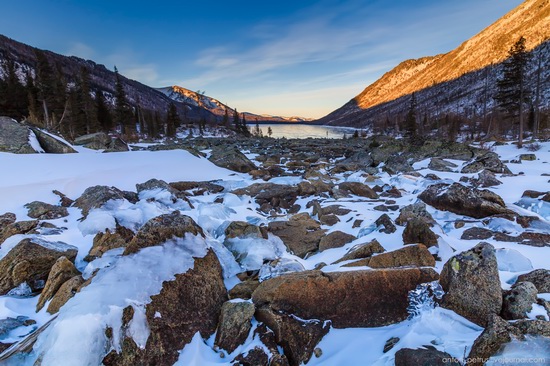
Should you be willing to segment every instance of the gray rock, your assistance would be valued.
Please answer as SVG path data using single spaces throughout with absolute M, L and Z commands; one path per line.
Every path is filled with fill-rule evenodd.
M 73 149 L 70 145 L 64 142 L 37 128 L 31 128 L 34 133 L 38 141 L 43 149 L 46 153 L 60 154 L 73 153 L 77 153 L 77 151 Z
M 461 173 L 465 174 L 472 173 L 477 173 L 485 169 L 490 171 L 494 173 L 505 174 L 512 174 L 506 165 L 501 161 L 496 153 L 492 152 L 489 152 L 484 155 L 478 157 L 472 162 L 463 167 Z
M 476 181 L 476 184 L 482 187 L 489 187 L 496 186 L 502 184 L 502 182 L 497 179 L 494 173 L 490 171 L 485 169 L 479 173 L 478 178 Z
M 402 236 L 404 244 L 412 244 L 419 243 L 423 244 L 428 247 L 437 246 L 438 242 L 438 236 L 431 230 L 429 225 L 421 218 L 417 217 L 413 217 L 408 221 Z
M 509 291 L 505 292 L 503 297 L 502 318 L 509 320 L 522 319 L 527 317 L 527 313 L 531 311 L 533 303 L 536 303 L 537 299 L 537 288 L 530 282 L 516 282 Z
M 124 199 L 124 195 L 122 191 L 115 187 L 101 186 L 94 186 L 86 189 L 80 197 L 74 201 L 73 205 L 81 209 L 83 217 L 86 218 L 90 210 L 95 208 L 99 208 L 103 205 L 110 200 L 120 200 Z
M 243 173 L 247 173 L 253 170 L 258 170 L 254 163 L 247 158 L 247 157 L 234 147 L 233 148 L 225 146 L 215 146 L 212 150 L 209 160 L 216 165 L 227 169 Z
M 408 221 L 413 218 L 420 218 L 428 224 L 428 225 L 433 226 L 435 223 L 435 221 L 431 215 L 427 212 L 426 208 L 426 204 L 422 202 L 418 202 L 406 206 L 401 209 L 398 217 L 395 221 L 395 223 L 401 226 L 405 226 Z
M 87 148 L 98 150 L 106 149 L 110 143 L 111 139 L 106 133 L 102 132 L 98 132 L 96 133 L 89 134 L 77 137 L 74 141 L 74 144 L 83 146 Z
M 28 127 L 20 124 L 11 118 L 5 117 L 0 117 L 0 152 L 5 152 L 21 154 L 31 154 L 36 152 L 29 142 L 29 134 L 33 132 Z
M 68 216 L 67 208 L 61 206 L 57 206 L 42 202 L 38 201 L 34 201 L 23 206 L 28 209 L 28 216 L 35 219 L 44 220 L 49 220 L 56 219 Z
M 487 243 L 480 243 L 471 249 L 454 256 L 445 263 L 441 273 L 440 283 L 445 293 L 441 302 L 442 306 L 454 311 L 473 322 L 482 326 L 486 326 L 491 315 L 500 314 L 502 307 L 502 295 L 498 270 L 494 247 Z
M 237 347 L 245 342 L 247 338 L 252 326 L 251 322 L 255 312 L 254 304 L 247 302 L 227 302 L 223 304 L 218 324 L 218 328 L 215 341 L 215 345 L 231 354 Z
M 138 194 L 144 191 L 151 190 L 159 189 L 166 190 L 172 194 L 175 195 L 179 193 L 179 191 L 164 181 L 162 180 L 154 179 L 150 179 L 144 183 L 138 184 L 136 184 L 136 190 Z
M 523 274 L 518 277 L 517 282 L 523 282 L 527 281 L 533 283 L 539 293 L 550 293 L 550 270 L 546 269 L 538 269 L 533 271 L 526 274 Z
M 110 139 L 109 143 L 107 144 L 105 148 L 104 153 L 117 152 L 121 152 L 130 151 L 129 147 L 125 141 L 118 137 L 113 137 L 115 138 Z
M 432 170 L 444 172 L 452 172 L 457 166 L 456 164 L 449 162 L 439 158 L 431 158 L 428 168 Z
M 383 233 L 390 234 L 394 233 L 397 229 L 395 225 L 393 223 L 391 219 L 387 214 L 383 214 L 375 221 L 375 225 L 377 225 L 377 227 L 384 227 L 380 229 L 378 230 Z
M 461 366 L 460 362 L 456 360 L 449 354 L 445 352 L 439 351 L 431 347 L 424 349 L 414 349 L 404 348 L 397 351 L 395 355 L 395 366 L 443 366 L 447 365 L 454 366 Z

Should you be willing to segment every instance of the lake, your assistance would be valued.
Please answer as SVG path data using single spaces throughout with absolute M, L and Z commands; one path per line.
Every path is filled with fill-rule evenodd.
M 273 130 L 272 138 L 280 138 L 284 137 L 289 139 L 294 138 L 298 139 L 313 138 L 323 138 L 340 139 L 345 135 L 350 138 L 356 129 L 347 127 L 339 127 L 320 125 L 301 124 L 295 123 L 297 124 L 260 124 L 259 126 L 265 136 L 267 136 L 268 126 Z M 250 131 L 254 131 L 255 124 L 249 124 Z

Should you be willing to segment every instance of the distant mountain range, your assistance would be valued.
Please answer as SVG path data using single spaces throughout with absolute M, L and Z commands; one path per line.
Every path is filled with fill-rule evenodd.
M 502 70 L 502 62 L 507 58 L 510 47 L 522 36 L 526 38 L 527 49 L 533 55 L 528 80 L 532 88 L 538 67 L 536 60 L 542 59 L 541 83 L 546 86 L 542 88 L 541 105 L 548 107 L 550 98 L 550 0 L 527 0 L 490 26 L 449 53 L 405 61 L 384 75 L 343 106 L 315 122 L 322 124 L 368 127 L 383 120 L 389 121 L 396 118 L 403 118 L 409 106 L 410 96 L 414 91 L 420 113 L 434 118 L 448 113 L 478 115 L 494 105 L 492 95 L 496 88 L 496 81 Z

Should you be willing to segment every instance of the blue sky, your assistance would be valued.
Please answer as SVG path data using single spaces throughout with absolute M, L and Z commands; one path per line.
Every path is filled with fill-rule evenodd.
M 137 0 L 20 0 L 3 2 L 1 14 L 0 33 L 35 47 L 94 60 L 111 68 L 116 65 L 122 74 L 154 87 L 178 85 L 194 90 L 200 90 L 241 111 L 290 116 L 321 117 L 342 105 L 403 60 L 448 52 L 495 21 L 523 1 L 517 0 L 418 0 L 414 1 L 350 0 L 207 1 Z

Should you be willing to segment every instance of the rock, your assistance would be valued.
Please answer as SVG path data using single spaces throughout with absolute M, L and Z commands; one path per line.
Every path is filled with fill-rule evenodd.
M 397 269 L 363 270 L 343 272 L 324 273 L 320 271 L 306 271 L 288 274 L 263 281 L 253 294 L 252 299 L 258 309 L 267 308 L 276 313 L 292 314 L 303 319 L 331 320 L 334 328 L 363 327 L 375 327 L 397 323 L 407 318 L 408 292 L 416 288 L 417 284 L 433 281 L 438 278 L 438 274 L 431 268 L 403 268 Z
M 475 183 L 480 186 L 483 187 L 489 187 L 496 186 L 502 184 L 502 182 L 497 179 L 494 173 L 488 170 L 484 170 L 479 173 L 478 178 Z
M 259 286 L 259 280 L 247 280 L 237 284 L 230 290 L 228 294 L 230 299 L 238 299 L 238 298 L 242 299 L 247 300 L 251 299 L 253 291 Z
M 254 197 L 256 202 L 260 205 L 263 212 L 267 213 L 272 209 L 276 209 L 278 210 L 283 209 L 290 210 L 295 203 L 299 193 L 298 187 L 292 186 L 269 183 L 256 183 L 244 188 L 238 189 L 232 192 L 237 195 L 248 195 Z
M 291 258 L 278 258 L 265 264 L 260 268 L 259 274 L 259 281 L 261 282 L 271 278 L 277 277 L 289 273 L 300 272 L 305 270 L 304 266 L 298 261 Z
M 240 238 L 250 238 L 267 239 L 267 233 L 263 234 L 259 227 L 248 223 L 243 221 L 232 221 L 229 225 L 225 230 L 225 239 Z
M 481 366 L 486 363 L 482 360 L 487 360 L 499 350 L 503 344 L 508 343 L 513 339 L 521 339 L 522 335 L 520 331 L 516 329 L 494 313 L 489 318 L 485 329 L 475 341 L 468 356 L 468 366 Z
M 368 198 L 373 199 L 377 199 L 378 197 L 377 193 L 368 186 L 364 184 L 357 182 L 344 182 L 339 184 L 339 189 L 345 191 L 349 192 L 354 195 Z
M 102 132 L 98 132 L 96 133 L 88 134 L 77 137 L 74 141 L 74 145 L 81 145 L 88 148 L 93 149 L 99 150 L 101 149 L 105 149 L 108 144 L 110 143 L 111 139 L 106 133 Z
M 172 182 L 168 184 L 172 187 L 180 191 L 190 191 L 194 196 L 201 195 L 205 193 L 211 193 L 213 194 L 222 192 L 224 190 L 223 186 L 214 183 L 208 182 L 186 181 L 181 181 L 177 182 Z
M 5 226 L 10 225 L 16 222 L 16 216 L 14 213 L 8 212 L 1 215 L 0 216 L 0 231 L 2 231 L 3 230 Z
M 241 354 L 236 357 L 233 361 L 233 366 L 269 366 L 269 360 L 268 356 L 262 348 L 258 346 L 256 346 L 245 354 Z
M 380 229 L 379 230 L 379 231 L 386 234 L 390 234 L 394 233 L 397 229 L 395 225 L 393 223 L 391 219 L 387 214 L 383 214 L 375 221 L 375 225 L 377 225 L 377 227 L 384 227 Z
M 86 189 L 82 195 L 74 201 L 73 205 L 81 209 L 83 217 L 86 218 L 90 210 L 95 208 L 99 208 L 103 205 L 110 200 L 121 200 L 125 198 L 123 192 L 115 187 L 99 186 L 94 186 Z
M 545 195 L 545 192 L 536 191 L 532 190 L 527 190 L 523 192 L 522 197 L 522 198 L 525 197 L 534 198 L 538 198 L 541 196 Z
M 161 189 L 162 190 L 166 190 L 175 196 L 180 192 L 164 181 L 162 180 L 154 179 L 154 178 L 140 184 L 136 184 L 136 190 L 138 194 L 138 195 L 142 192 L 144 191 Z
M 44 288 L 40 295 L 36 308 L 37 312 L 41 310 L 47 301 L 54 297 L 56 293 L 63 284 L 70 279 L 80 274 L 72 262 L 63 256 L 57 259 L 50 271 Z
M 408 221 L 413 218 L 420 218 L 425 221 L 428 225 L 432 226 L 436 223 L 432 216 L 428 213 L 426 209 L 426 205 L 422 202 L 418 202 L 413 204 L 406 206 L 401 209 L 398 217 L 395 221 L 395 223 L 401 226 L 405 226 Z
M 10 332 L 20 327 L 33 325 L 37 322 L 25 316 L 18 316 L 15 318 L 8 317 L 5 319 L 0 319 L 0 337 L 3 339 L 7 338 Z
M 35 219 L 44 220 L 50 220 L 64 217 L 68 216 L 67 208 L 61 206 L 57 206 L 42 202 L 38 201 L 34 201 L 23 206 L 28 209 L 28 216 Z
M 386 159 L 385 164 L 382 169 L 384 171 L 391 175 L 395 175 L 399 173 L 402 173 L 414 171 L 414 169 L 411 164 L 408 158 L 404 156 L 400 155 L 391 155 Z
M 104 152 L 103 150 L 104 153 L 115 152 L 121 152 L 128 151 L 130 150 L 126 142 L 119 137 L 113 137 L 110 141 L 106 146 Z
M 421 218 L 414 217 L 409 220 L 402 235 L 403 240 L 404 244 L 408 244 L 421 243 L 428 247 L 434 246 L 438 246 L 438 236 L 431 230 L 429 225 Z
M 53 297 L 47 308 L 47 312 L 51 314 L 57 313 L 62 306 L 78 292 L 79 292 L 85 283 L 84 279 L 79 275 L 78 275 L 71 278 L 62 284 Z
M 285 356 L 288 358 L 289 365 L 294 366 L 299 366 L 309 361 L 317 345 L 329 331 L 329 325 L 315 319 L 308 320 L 304 320 L 282 313 L 275 312 L 269 309 L 259 309 L 256 313 L 256 318 L 260 321 L 265 323 L 269 328 L 273 330 L 275 337 L 275 342 L 283 348 Z
M 528 273 L 518 276 L 517 282 L 529 282 L 533 283 L 539 293 L 550 293 L 550 270 L 546 269 L 538 269 Z
M 386 353 L 392 349 L 400 340 L 400 338 L 398 337 L 391 337 L 391 338 L 387 340 L 385 344 L 383 349 L 383 353 Z
M 319 251 L 323 251 L 328 249 L 337 248 L 341 247 L 357 239 L 355 236 L 345 233 L 341 231 L 334 231 L 325 236 L 320 240 L 319 245 Z
M 533 303 L 536 303 L 537 299 L 537 288 L 530 282 L 516 282 L 509 291 L 505 292 L 503 297 L 502 316 L 505 319 L 509 320 L 522 319 L 527 317 L 527 313 L 531 311 Z
M 527 153 L 525 154 L 520 154 L 519 156 L 519 160 L 524 161 L 535 161 L 537 159 L 535 154 L 531 153 Z
M 433 256 L 424 245 L 420 244 L 410 245 L 397 250 L 374 255 L 363 265 L 367 265 L 372 268 L 387 268 L 407 266 L 417 266 L 422 267 L 424 266 L 435 267 L 435 260 Z M 346 267 L 353 267 L 357 262 L 346 265 Z
M 372 255 L 385 252 L 385 250 L 375 238 L 371 242 L 363 244 L 358 244 L 351 248 L 349 252 L 345 254 L 342 258 L 332 264 L 336 264 L 341 262 L 350 260 L 370 258 Z
M 5 225 L 0 231 L 0 245 L 8 238 L 15 235 L 21 234 L 25 234 L 33 232 L 38 226 L 39 223 L 36 219 L 31 221 L 20 221 Z
M 494 246 L 482 242 L 471 249 L 454 256 L 444 264 L 441 274 L 440 283 L 445 293 L 441 302 L 442 306 L 454 311 L 473 322 L 482 326 L 486 326 L 489 318 L 492 314 L 500 314 L 502 306 L 502 295 Z
M 469 216 L 475 218 L 482 218 L 494 215 L 502 214 L 515 215 L 515 212 L 507 209 L 501 197 L 491 191 L 485 190 L 480 190 L 473 188 L 469 188 L 458 183 L 453 183 L 452 185 L 442 184 L 437 184 L 429 186 L 426 190 L 419 195 L 418 198 L 437 209 L 452 212 L 456 214 Z
M 73 200 L 69 198 L 64 194 L 57 190 L 54 190 L 51 192 L 60 197 L 60 205 L 63 207 L 71 207 L 74 202 Z
M 6 152 L 20 154 L 30 154 L 38 152 L 30 145 L 29 136 L 33 132 L 27 127 L 8 117 L 0 117 L 0 152 Z
M 303 258 L 309 253 L 315 252 L 319 250 L 319 245 L 320 241 L 325 235 L 325 230 L 321 229 L 319 223 L 311 218 L 308 213 L 302 213 L 291 217 L 289 221 L 278 221 L 270 222 L 268 226 L 270 232 L 281 238 L 286 247 L 297 256 Z
M 445 352 L 439 351 L 432 347 L 425 349 L 414 349 L 404 348 L 397 351 L 395 355 L 395 366 L 410 366 L 414 365 L 439 366 L 443 366 L 447 365 L 454 366 L 461 366 L 460 362 L 449 354 Z
M 512 174 L 506 165 L 501 161 L 496 153 L 492 152 L 489 152 L 484 155 L 478 157 L 472 162 L 464 166 L 461 171 L 462 174 L 477 173 L 485 169 L 490 171 L 494 173 L 505 174 Z
M 331 214 L 327 214 L 329 215 L 322 215 L 319 220 L 322 225 L 332 226 L 340 222 L 340 220 L 337 215 Z
M 247 173 L 253 170 L 258 170 L 254 163 L 247 158 L 247 157 L 234 147 L 233 148 L 225 146 L 215 146 L 212 150 L 209 160 L 216 165 L 227 169 L 243 173 Z
M 108 228 L 104 233 L 100 233 L 96 234 L 93 240 L 93 244 L 88 254 L 83 260 L 90 262 L 97 258 L 101 257 L 106 252 L 112 249 L 123 247 L 126 247 L 129 242 L 131 241 L 134 236 L 134 232 L 126 227 L 117 225 L 116 229 L 112 233 Z
M 205 257 L 195 259 L 194 268 L 182 274 L 176 274 L 174 281 L 165 281 L 160 293 L 151 297 L 151 302 L 146 305 L 146 319 L 151 331 L 144 349 L 140 349 L 132 340 L 131 336 L 125 338 L 121 345 L 122 350 L 118 355 L 115 350 L 107 355 L 103 362 L 106 365 L 143 365 L 172 366 L 177 360 L 181 349 L 192 340 L 195 333 L 199 332 L 202 338 L 209 338 L 216 330 L 222 305 L 227 301 L 227 293 L 224 285 L 221 265 L 213 251 L 209 250 Z
M 215 345 L 231 354 L 237 347 L 245 342 L 247 338 L 252 326 L 251 322 L 255 312 L 254 304 L 247 302 L 226 302 L 222 305 L 215 341 Z
M 30 127 L 34 133 L 40 145 L 46 153 L 62 154 L 71 153 L 78 153 L 70 145 L 60 139 L 53 136 L 48 133 L 37 128 Z
M 163 244 L 168 240 L 176 238 L 184 238 L 187 233 L 191 234 L 195 236 L 200 235 L 204 238 L 204 234 L 201 227 L 197 225 L 191 217 L 185 215 L 181 215 L 179 211 L 175 211 L 169 214 L 164 214 L 149 220 L 145 225 L 143 225 L 126 247 L 123 255 L 127 255 L 135 253 L 144 248 Z
M 543 320 L 534 320 L 522 319 L 514 322 L 510 323 L 514 328 L 518 330 L 524 335 L 539 336 L 546 337 L 550 337 L 550 322 Z
M 550 234 L 531 232 L 522 232 L 519 236 L 515 237 L 501 232 L 495 232 L 484 228 L 474 227 L 466 230 L 462 233 L 461 239 L 466 240 L 485 240 L 491 238 L 494 240 L 504 242 L 516 242 L 520 244 L 538 247 L 550 246 Z
M 429 163 L 428 168 L 432 170 L 444 172 L 450 172 L 454 171 L 454 169 L 458 167 L 457 165 L 451 162 L 449 162 L 439 158 L 431 158 Z
M 43 288 L 52 267 L 59 257 L 65 256 L 74 263 L 77 253 L 77 248 L 60 242 L 52 243 L 44 241 L 35 238 L 33 239 L 25 239 L 20 242 L 3 257 L 0 261 L 0 295 L 4 295 L 10 290 L 25 282 L 35 291 Z
M 461 240 L 485 240 L 491 238 L 494 234 L 491 230 L 483 228 L 477 227 L 473 227 L 465 230 L 461 236 Z

